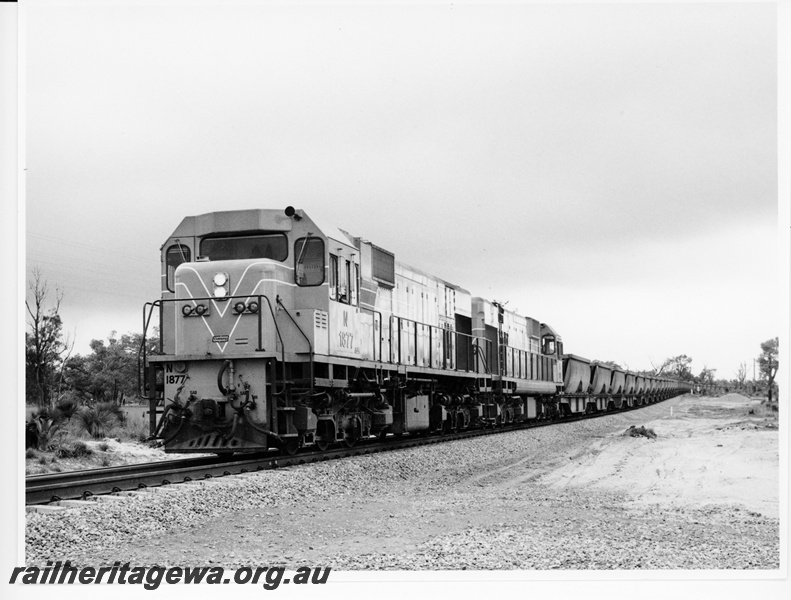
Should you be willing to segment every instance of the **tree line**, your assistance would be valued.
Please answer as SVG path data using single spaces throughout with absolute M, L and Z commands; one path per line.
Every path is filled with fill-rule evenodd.
M 59 289 L 50 290 L 37 268 L 33 274 L 26 305 L 28 315 L 25 342 L 26 382 L 26 403 L 43 409 L 66 405 L 84 405 L 91 406 L 102 403 L 124 404 L 129 399 L 136 399 L 138 394 L 137 358 L 143 339 L 142 333 L 128 333 L 119 336 L 114 330 L 107 340 L 92 340 L 90 344 L 91 353 L 84 355 L 73 355 L 73 343 L 63 330 L 63 325 L 59 312 L 63 294 Z M 146 339 L 147 351 L 151 355 L 158 350 L 159 338 L 155 335 Z

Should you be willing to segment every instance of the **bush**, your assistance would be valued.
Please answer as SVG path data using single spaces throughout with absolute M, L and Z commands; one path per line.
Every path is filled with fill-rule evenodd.
M 76 414 L 78 407 L 77 401 L 71 398 L 64 398 L 56 403 L 56 408 L 61 414 L 63 419 L 69 420 Z
M 92 407 L 88 407 L 81 410 L 78 414 L 78 420 L 86 431 L 94 438 L 98 439 L 107 437 L 111 430 L 124 422 L 124 416 L 120 407 L 112 403 L 100 403 Z
M 34 447 L 40 450 L 51 450 L 56 444 L 57 438 L 62 436 L 65 432 L 61 430 L 63 420 L 62 413 L 56 409 L 54 410 L 43 409 L 31 415 L 31 419 L 26 425 L 26 447 Z
M 59 458 L 76 458 L 89 456 L 93 454 L 93 450 L 82 441 L 77 440 L 69 444 L 65 444 L 59 447 L 55 451 L 55 456 Z
M 624 434 L 633 437 L 637 437 L 642 436 L 647 438 L 652 439 L 656 438 L 657 436 L 653 429 L 647 428 L 643 426 L 638 427 L 631 426 Z

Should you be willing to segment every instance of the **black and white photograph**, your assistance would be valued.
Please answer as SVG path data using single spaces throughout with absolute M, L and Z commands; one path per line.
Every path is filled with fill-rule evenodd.
M 245 594 L 482 594 L 634 597 L 786 597 L 788 586 L 788 300 L 789 254 L 788 2 L 362 2 L 26 1 L 5 8 L 4 77 L 16 91 L 4 96 L 4 175 L 4 270 L 16 296 L 4 314 L 12 415 L 6 430 L 12 516 L 2 571 L 11 594 L 92 593 Z

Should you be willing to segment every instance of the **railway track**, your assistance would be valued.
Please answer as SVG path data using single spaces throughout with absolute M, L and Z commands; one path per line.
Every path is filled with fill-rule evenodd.
M 273 451 L 232 456 L 190 457 L 167 461 L 49 474 L 26 476 L 26 505 L 44 504 L 55 501 L 71 499 L 84 499 L 90 496 L 137 490 L 238 474 L 260 471 L 392 450 L 402 449 L 512 431 L 555 425 L 591 418 L 612 416 L 641 408 L 651 404 L 608 412 L 575 415 L 559 420 L 522 423 L 496 428 L 475 429 L 456 433 L 396 437 L 390 436 L 385 440 L 366 440 L 352 447 L 334 447 L 324 451 L 305 451 L 290 455 Z

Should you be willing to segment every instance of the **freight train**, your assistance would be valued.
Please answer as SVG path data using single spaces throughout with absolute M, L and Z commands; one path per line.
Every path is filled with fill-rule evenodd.
M 457 285 L 396 260 L 394 253 L 342 230 L 311 219 L 304 211 L 288 207 L 284 211 L 262 209 L 216 212 L 185 218 L 161 247 L 161 297 L 144 307 L 144 337 L 158 314 L 159 352 L 141 355 L 141 395 L 165 407 L 158 422 L 151 411 L 152 434 L 162 439 L 167 452 L 233 453 L 278 448 L 290 454 L 308 446 L 323 450 L 336 443 L 351 446 L 363 439 L 388 436 L 440 434 L 482 427 L 498 427 L 529 420 L 560 419 L 575 414 L 617 410 L 655 402 L 689 391 L 685 385 L 667 378 L 646 376 L 564 352 L 562 338 L 550 325 L 506 309 L 502 304 L 475 296 Z

